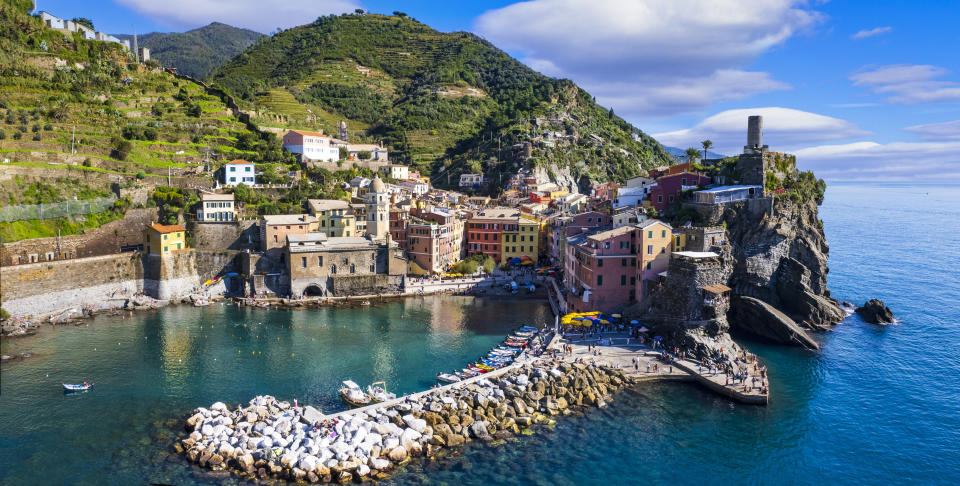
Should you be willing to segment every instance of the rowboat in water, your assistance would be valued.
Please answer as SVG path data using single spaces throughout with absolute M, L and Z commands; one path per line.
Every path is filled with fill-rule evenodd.
M 65 392 L 85 391 L 90 389 L 93 385 L 90 383 L 86 383 L 81 384 L 65 384 L 67 383 L 62 384 Z
M 363 392 L 359 385 L 350 380 L 347 380 L 342 382 L 344 386 L 339 389 L 339 392 L 343 401 L 353 406 L 364 406 L 370 404 L 371 400 L 370 396 Z
M 384 381 L 381 381 L 373 383 L 367 387 L 367 394 L 373 402 L 378 403 L 383 402 L 388 400 L 392 400 L 396 398 L 396 394 L 388 392 Z

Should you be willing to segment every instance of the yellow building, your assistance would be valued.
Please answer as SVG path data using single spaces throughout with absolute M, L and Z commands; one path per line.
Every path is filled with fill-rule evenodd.
M 501 263 L 519 263 L 523 265 L 534 265 L 538 262 L 540 244 L 539 243 L 541 222 L 520 216 L 516 219 L 514 224 L 506 224 L 502 233 L 502 244 Z
M 357 228 L 357 219 L 352 210 L 351 206 L 347 201 L 339 200 L 331 200 L 309 199 L 308 202 L 312 215 L 317 218 L 317 226 L 316 231 L 325 233 L 331 237 L 346 237 L 359 236 L 360 234 Z
M 687 237 L 686 233 L 681 231 L 678 229 L 673 230 L 672 252 L 686 251 L 687 247 Z
M 185 237 L 185 228 L 179 225 L 163 225 L 155 223 L 144 229 L 144 248 L 147 253 L 165 256 L 177 250 L 182 250 L 187 248 Z

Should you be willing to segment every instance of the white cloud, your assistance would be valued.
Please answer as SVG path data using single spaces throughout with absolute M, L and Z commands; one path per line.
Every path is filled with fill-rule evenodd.
M 960 83 L 952 81 L 936 80 L 950 72 L 941 66 L 926 65 L 900 64 L 865 68 L 849 76 L 855 86 L 863 86 L 868 87 L 878 94 L 890 94 L 885 100 L 892 103 L 905 104 L 934 103 L 960 100 Z
M 956 120 L 945 122 L 919 125 L 907 127 L 904 130 L 915 133 L 923 140 L 960 140 L 960 120 Z
M 820 177 L 828 179 L 858 180 L 919 181 L 927 180 L 936 181 L 950 180 L 960 175 L 960 160 L 955 155 L 960 152 L 960 141 L 954 142 L 893 142 L 884 144 L 873 142 L 859 142 L 837 145 L 826 145 L 804 148 L 795 152 L 800 169 L 811 169 Z
M 261 32 L 269 32 L 279 27 L 285 28 L 310 23 L 319 16 L 353 11 L 360 5 L 350 0 L 153 0 L 117 0 L 118 2 L 155 19 L 172 25 L 192 27 L 206 24 L 216 21 L 239 27 L 249 28 Z
M 523 54 L 525 62 L 553 75 L 569 77 L 597 96 L 601 103 L 612 106 L 618 113 L 634 115 L 664 115 L 706 107 L 716 101 L 743 98 L 757 93 L 786 88 L 784 83 L 774 80 L 767 73 L 742 70 L 751 60 L 784 42 L 799 31 L 817 22 L 821 15 L 806 8 L 803 0 L 674 0 L 667 2 L 656 0 L 529 0 L 487 12 L 478 18 L 474 29 L 499 46 Z
M 884 26 L 871 29 L 858 31 L 850 37 L 855 40 L 858 40 L 867 38 L 888 33 L 892 31 L 892 27 L 888 26 Z
M 763 115 L 763 141 L 774 150 L 788 150 L 792 148 L 826 141 L 848 139 L 868 134 L 849 121 L 809 112 L 794 109 L 778 107 L 763 107 L 761 108 L 727 110 L 706 118 L 691 128 L 652 135 L 664 145 L 680 147 L 699 146 L 700 141 L 706 139 L 713 141 L 717 152 L 728 154 L 739 154 L 746 143 L 747 118 L 751 115 Z

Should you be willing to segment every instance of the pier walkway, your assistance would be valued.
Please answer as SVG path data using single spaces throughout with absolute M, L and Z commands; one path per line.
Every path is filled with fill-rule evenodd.
M 561 354 L 564 360 L 569 361 L 581 360 L 587 362 L 594 362 L 620 368 L 629 377 L 637 382 L 654 381 L 694 381 L 715 392 L 742 403 L 767 405 L 769 397 L 769 388 L 765 391 L 759 386 L 752 386 L 752 380 L 748 379 L 746 390 L 742 384 L 734 384 L 732 379 L 728 382 L 725 373 L 712 373 L 708 370 L 702 369 L 695 361 L 675 359 L 669 364 L 660 360 L 661 354 L 645 344 L 641 344 L 624 334 L 615 334 L 611 333 L 599 338 L 588 338 L 584 340 L 569 339 L 565 342 L 572 346 L 573 354 Z M 590 349 L 591 344 L 599 354 L 595 355 Z M 562 343 L 556 343 L 555 347 L 562 350 Z M 605 344 L 607 339 L 612 339 L 613 344 Z

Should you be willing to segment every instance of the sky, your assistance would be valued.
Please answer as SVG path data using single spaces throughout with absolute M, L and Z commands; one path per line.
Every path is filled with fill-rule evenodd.
M 960 2 L 943 0 L 906 1 L 742 0 L 502 0 L 459 2 L 432 0 L 163 0 L 39 0 L 39 8 L 65 18 L 84 16 L 93 20 L 98 30 L 113 33 L 184 31 L 217 21 L 266 33 L 310 22 L 318 16 L 362 8 L 375 13 L 402 11 L 440 31 L 473 31 L 545 75 L 572 79 L 619 115 L 668 146 L 687 148 L 711 139 L 715 152 L 738 155 L 746 141 L 746 116 L 764 115 L 764 142 L 773 150 L 797 154 L 800 169 L 810 169 L 828 180 L 913 181 L 950 181 L 960 176 L 960 58 L 955 47 L 960 44 L 960 33 L 953 24 L 960 15 Z

